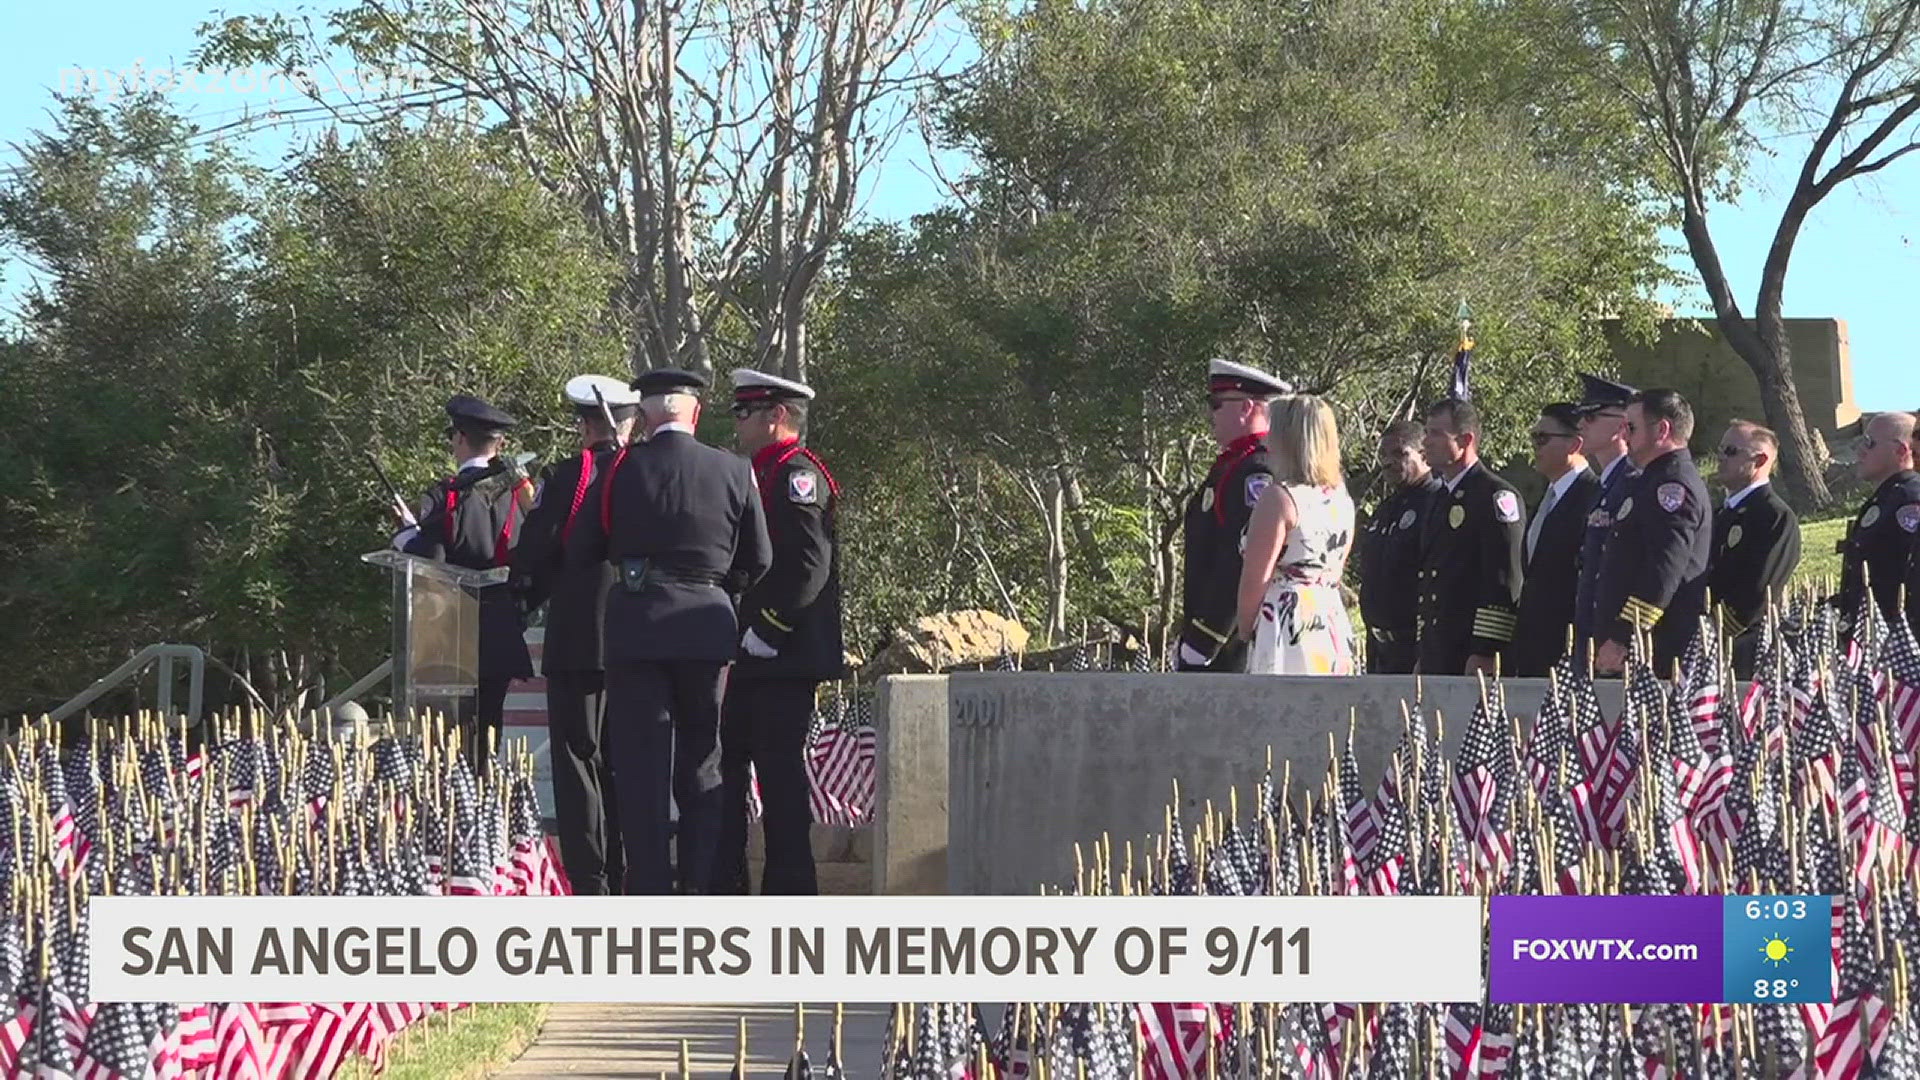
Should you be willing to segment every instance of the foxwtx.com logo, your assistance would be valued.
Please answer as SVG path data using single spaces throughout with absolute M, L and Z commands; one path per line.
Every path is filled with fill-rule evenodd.
M 1692 943 L 1654 943 L 1641 946 L 1635 939 L 1603 938 L 1575 938 L 1533 939 L 1519 938 L 1512 942 L 1512 955 L 1515 960 L 1550 961 L 1683 961 L 1699 959 L 1699 945 Z

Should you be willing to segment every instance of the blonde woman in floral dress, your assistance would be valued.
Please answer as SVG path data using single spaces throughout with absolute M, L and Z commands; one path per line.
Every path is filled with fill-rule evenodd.
M 1244 537 L 1242 575 L 1239 587 L 1239 632 L 1251 641 L 1248 671 L 1259 674 L 1348 675 L 1356 672 L 1353 627 L 1338 588 L 1355 536 L 1355 509 L 1341 474 L 1337 426 L 1331 407 L 1313 395 L 1293 395 L 1273 401 L 1268 445 L 1274 480 L 1258 498 Z

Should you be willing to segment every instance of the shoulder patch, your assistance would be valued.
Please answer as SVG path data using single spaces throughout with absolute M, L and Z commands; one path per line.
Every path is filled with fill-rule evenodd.
M 1870 528 L 1881 518 L 1880 508 L 1877 503 L 1867 507 L 1858 520 L 1859 527 Z
M 1519 522 L 1521 516 L 1520 505 L 1517 495 L 1511 490 L 1501 490 L 1496 495 L 1494 500 L 1497 518 L 1500 522 L 1507 523 Z
M 802 469 L 791 472 L 788 479 L 789 501 L 799 504 L 812 504 L 817 500 L 818 488 L 816 474 L 809 470 Z
M 1682 484 L 1675 482 L 1669 482 L 1661 485 L 1657 492 L 1657 501 L 1664 510 L 1670 513 L 1679 510 L 1686 502 L 1686 489 Z
M 1902 530 L 1911 534 L 1920 531 L 1920 503 L 1913 503 L 1902 507 L 1896 514 L 1896 521 Z
M 1247 506 L 1251 507 L 1256 504 L 1260 496 L 1270 484 L 1272 479 L 1271 475 L 1266 473 L 1253 473 L 1247 477 L 1245 484 L 1245 496 Z

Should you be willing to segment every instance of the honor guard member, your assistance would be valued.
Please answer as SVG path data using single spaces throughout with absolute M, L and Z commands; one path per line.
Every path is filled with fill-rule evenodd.
M 464 394 L 451 397 L 444 407 L 449 419 L 443 435 L 458 471 L 427 489 L 416 514 L 396 506 L 405 528 L 392 540 L 398 550 L 475 571 L 509 566 L 512 549 L 533 495 L 533 484 L 516 462 L 502 455 L 506 433 L 516 425 L 514 419 L 479 398 Z M 534 675 L 519 606 L 506 583 L 479 589 L 478 695 L 462 700 L 458 715 L 469 755 L 476 764 L 497 747 L 502 725 L 506 692 L 511 680 Z
M 604 627 L 608 733 L 624 854 L 627 895 L 662 895 L 679 891 L 704 894 L 711 883 L 721 797 L 718 728 L 726 668 L 738 653 L 742 634 L 734 598 L 762 577 L 773 556 L 761 502 L 749 464 L 736 454 L 704 445 L 695 438 L 702 375 L 663 368 L 635 379 L 648 437 L 617 452 L 587 498 L 591 507 L 584 552 L 612 562 L 617 577 L 607 597 Z M 678 806 L 678 829 L 671 828 L 670 813 Z
M 1614 518 L 1625 500 L 1637 471 L 1627 452 L 1624 414 L 1635 389 L 1619 383 L 1582 373 L 1583 391 L 1579 429 L 1584 451 L 1601 482 L 1596 500 L 1588 515 L 1579 554 L 1579 574 L 1575 605 L 1576 659 L 1583 664 L 1590 660 L 1595 624 L 1595 606 L 1600 568 Z
M 1899 596 L 1920 529 L 1920 474 L 1916 474 L 1911 439 L 1914 433 L 1914 416 L 1901 411 L 1876 414 L 1864 427 L 1856 467 L 1857 477 L 1876 488 L 1855 518 L 1839 548 L 1844 557 L 1840 591 L 1835 599 L 1841 618 L 1850 623 L 1860 608 L 1864 593 L 1869 587 L 1884 620 L 1901 617 Z
M 1637 391 L 1627 408 L 1626 427 L 1630 459 L 1641 470 L 1614 516 L 1613 530 L 1607 541 L 1596 591 L 1596 671 L 1610 675 L 1623 670 L 1632 636 L 1642 631 L 1651 633 L 1653 669 L 1660 677 L 1669 677 L 1705 613 L 1706 582 L 1712 538 L 1710 497 L 1686 447 L 1694 426 L 1691 407 L 1681 394 L 1668 388 Z
M 1569 650 L 1579 575 L 1579 557 L 1588 518 L 1598 498 L 1601 482 L 1588 465 L 1579 431 L 1580 411 L 1572 403 L 1553 403 L 1543 407 L 1530 432 L 1534 469 L 1549 483 L 1540 503 L 1529 517 L 1524 546 L 1524 581 L 1513 642 L 1506 655 L 1502 671 L 1518 677 L 1544 677 Z
M 805 384 L 742 368 L 732 373 L 737 444 L 751 461 L 773 546 L 772 568 L 743 596 L 741 654 L 730 673 L 721 727 L 724 798 L 714 892 L 740 894 L 752 892 L 747 861 L 747 806 L 751 776 L 758 776 L 766 857 L 759 891 L 764 895 L 814 895 L 818 890 L 810 839 L 811 812 L 805 748 L 820 682 L 841 677 L 845 667 L 835 521 L 840 488 L 822 461 L 800 441 L 813 391 Z
M 568 555 L 582 518 L 592 512 L 585 499 L 594 481 L 630 436 L 640 397 L 626 382 L 599 375 L 581 375 L 566 382 L 563 393 L 572 408 L 581 451 L 546 469 L 514 554 L 512 585 L 525 610 L 548 606 L 541 669 L 545 680 L 555 816 L 562 859 L 575 895 L 617 895 L 624 875 L 610 762 L 604 736 L 604 673 L 602 639 L 606 597 L 616 575 L 604 559 Z
M 1235 637 L 1241 558 L 1246 526 L 1258 498 L 1271 481 L 1272 474 L 1264 441 L 1269 425 L 1268 403 L 1275 397 L 1292 392 L 1291 385 L 1259 369 L 1216 358 L 1209 365 L 1208 401 L 1213 435 L 1221 449 L 1201 486 L 1188 499 L 1184 521 L 1185 567 L 1176 667 L 1177 671 L 1244 672 L 1248 642 Z
M 1512 640 L 1523 579 L 1524 512 L 1518 492 L 1479 461 L 1480 423 L 1477 409 L 1464 399 L 1450 398 L 1434 404 L 1426 414 L 1423 446 L 1426 458 L 1443 482 L 1423 538 L 1421 563 L 1419 671 L 1426 674 L 1494 674 L 1496 657 Z
M 1412 420 L 1393 423 L 1382 436 L 1377 453 L 1382 476 L 1392 489 L 1381 501 L 1360 535 L 1359 553 L 1361 614 L 1367 629 L 1367 671 L 1371 674 L 1405 674 L 1413 672 L 1416 664 L 1421 540 L 1437 494 L 1442 487 L 1425 460 L 1421 447 L 1423 427 Z
M 1737 678 L 1751 679 L 1757 652 L 1759 624 L 1769 607 L 1783 603 L 1787 585 L 1801 557 L 1801 529 L 1796 515 L 1775 490 L 1770 477 L 1779 452 L 1776 433 L 1750 421 L 1734 420 L 1720 442 L 1717 480 L 1730 494 L 1713 517 L 1713 534 L 1707 590 L 1725 632 L 1733 636 L 1732 661 Z

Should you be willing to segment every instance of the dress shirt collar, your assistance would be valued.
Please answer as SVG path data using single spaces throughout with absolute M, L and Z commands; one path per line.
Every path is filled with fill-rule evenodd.
M 1736 508 L 1750 495 L 1760 489 L 1768 486 L 1769 481 L 1761 480 L 1751 484 L 1726 499 L 1725 508 L 1730 510 Z

